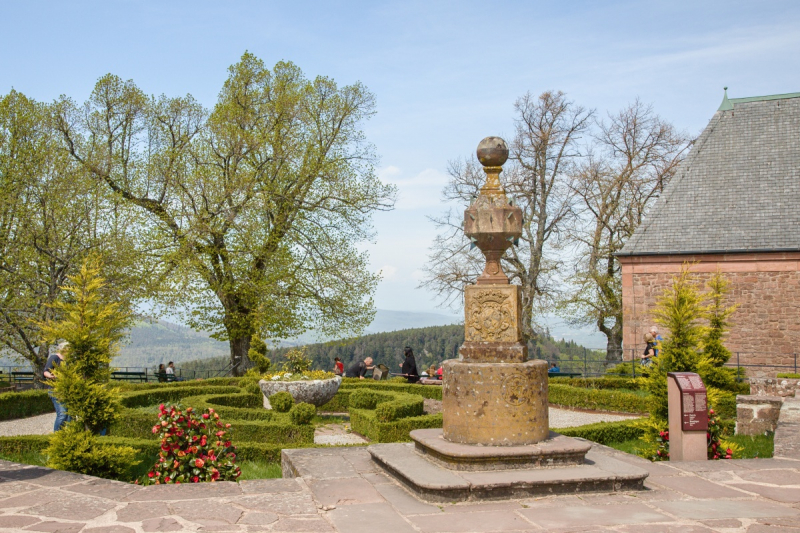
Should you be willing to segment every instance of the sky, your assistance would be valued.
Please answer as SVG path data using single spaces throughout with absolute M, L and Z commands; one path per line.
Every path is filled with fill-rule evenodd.
M 691 135 L 699 134 L 718 107 L 726 85 L 730 98 L 800 91 L 800 2 L 789 0 L 631 2 L 627 1 L 542 2 L 538 1 L 459 2 L 402 0 L 385 2 L 155 1 L 52 2 L 0 0 L 0 93 L 15 89 L 44 102 L 65 94 L 80 102 L 87 99 L 98 77 L 110 72 L 135 81 L 145 92 L 175 96 L 191 93 L 202 103 L 212 107 L 230 66 L 248 49 L 271 66 L 282 60 L 292 61 L 310 77 L 326 75 L 343 85 L 361 81 L 377 96 L 377 114 L 363 126 L 379 157 L 378 175 L 400 188 L 396 210 L 374 216 L 375 240 L 362 246 L 370 253 L 372 269 L 384 274 L 374 299 L 378 309 L 460 314 L 458 310 L 441 310 L 433 294 L 417 286 L 436 230 L 429 218 L 445 211 L 439 195 L 447 180 L 447 162 L 472 155 L 479 141 L 488 135 L 513 136 L 514 101 L 527 92 L 562 90 L 574 101 L 603 115 L 619 110 L 637 98 L 652 105 L 657 113 Z

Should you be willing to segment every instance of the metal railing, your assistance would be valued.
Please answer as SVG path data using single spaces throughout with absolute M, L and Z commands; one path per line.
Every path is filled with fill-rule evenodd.
M 186 370 L 175 367 L 175 377 L 179 380 L 207 379 L 217 377 L 223 377 L 231 375 L 234 366 L 230 364 L 227 367 L 219 369 L 203 370 Z M 159 374 L 154 369 L 147 367 L 112 367 L 111 372 L 120 372 L 143 373 L 146 382 L 159 382 Z M 0 365 L 0 381 L 8 381 L 13 383 L 13 372 L 33 372 L 33 368 L 31 365 L 21 364 L 19 365 Z
M 641 355 L 644 351 L 644 346 L 623 350 L 627 357 L 621 358 L 597 357 L 597 352 L 585 350 L 582 355 L 576 355 L 543 356 L 550 363 L 556 363 L 563 373 L 580 373 L 584 377 L 592 377 L 605 376 L 608 369 L 621 364 L 630 365 L 632 376 L 637 377 L 642 375 Z M 796 373 L 800 370 L 800 363 L 797 352 L 749 352 L 741 351 L 732 353 L 732 358 L 723 366 L 736 369 L 736 375 L 750 377 L 751 371 L 759 374 Z M 747 362 L 757 358 L 766 358 L 777 362 L 774 363 L 751 363 Z

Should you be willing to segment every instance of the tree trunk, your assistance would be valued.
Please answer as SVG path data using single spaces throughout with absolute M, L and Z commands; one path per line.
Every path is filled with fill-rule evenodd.
M 40 389 L 44 388 L 44 377 L 43 373 L 49 354 L 49 343 L 43 342 L 39 347 L 38 354 L 34 354 L 30 361 L 34 374 L 34 382 L 33 387 L 36 389 Z
M 606 362 L 611 363 L 616 363 L 621 362 L 623 358 L 622 345 L 622 328 L 615 325 L 607 334 L 607 347 Z
M 238 377 L 242 376 L 252 365 L 248 357 L 248 353 L 250 348 L 251 339 L 251 335 L 240 335 L 236 337 L 230 337 L 229 343 L 231 355 L 232 375 Z

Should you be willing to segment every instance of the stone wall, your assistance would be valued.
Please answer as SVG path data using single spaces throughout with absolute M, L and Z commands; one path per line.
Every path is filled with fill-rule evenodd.
M 782 398 L 789 397 L 795 397 L 797 388 L 800 384 L 800 380 L 796 379 L 772 378 L 750 378 L 750 394 L 756 396 L 774 396 Z
M 778 423 L 781 407 L 783 402 L 782 398 L 774 396 L 737 395 L 737 412 L 736 435 L 762 435 L 768 432 L 774 432 Z
M 656 300 L 686 262 L 693 263 L 691 269 L 700 283 L 706 282 L 718 268 L 730 281 L 730 301 L 739 305 L 731 320 L 733 324 L 725 344 L 734 354 L 731 362 L 736 363 L 738 357 L 740 365 L 772 365 L 768 367 L 746 369 L 749 377 L 774 377 L 777 372 L 793 372 L 798 359 L 794 352 L 800 351 L 800 313 L 797 306 L 800 301 L 800 253 L 773 253 L 709 254 L 620 257 L 622 269 L 624 331 L 624 358 L 628 359 L 644 350 L 643 337 L 653 323 L 652 313 Z M 670 334 L 662 329 L 661 336 Z

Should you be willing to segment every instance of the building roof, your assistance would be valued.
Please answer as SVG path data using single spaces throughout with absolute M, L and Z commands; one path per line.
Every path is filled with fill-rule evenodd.
M 694 144 L 689 154 L 648 214 L 645 220 L 617 255 L 623 256 L 636 255 L 786 251 L 800 251 L 800 93 L 746 98 L 728 99 L 726 93 L 721 106 Z

